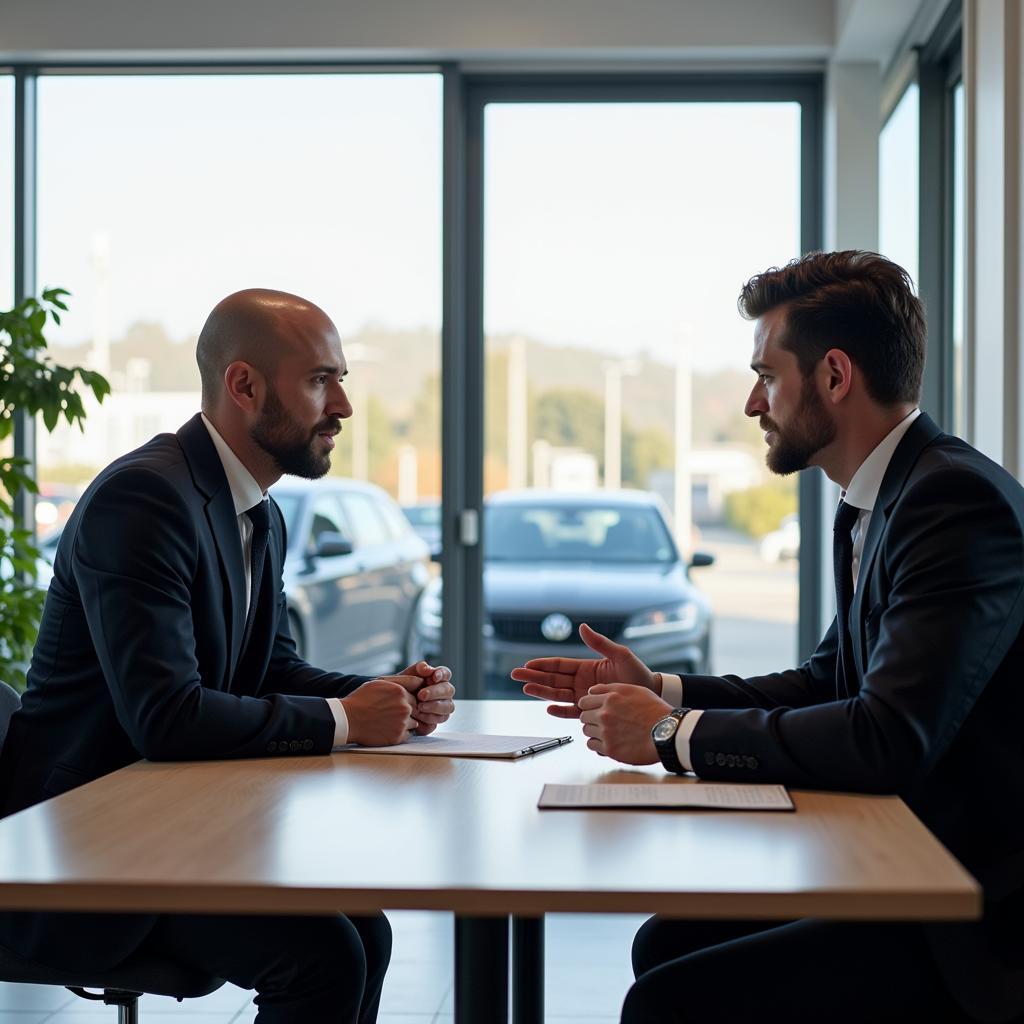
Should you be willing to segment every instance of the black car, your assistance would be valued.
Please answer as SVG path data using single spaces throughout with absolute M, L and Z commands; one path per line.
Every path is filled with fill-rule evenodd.
M 712 564 L 713 556 L 698 552 L 687 562 L 680 554 L 667 523 L 663 503 L 655 494 L 633 491 L 569 493 L 532 490 L 494 494 L 486 503 L 484 519 L 484 661 L 488 694 L 513 694 L 519 687 L 508 678 L 511 669 L 531 658 L 554 655 L 573 657 L 594 656 L 577 637 L 581 622 L 629 646 L 653 671 L 710 672 L 711 607 L 705 595 L 689 580 L 690 568 Z M 428 660 L 440 658 L 441 580 L 430 582 L 420 602 L 414 630 L 414 654 Z

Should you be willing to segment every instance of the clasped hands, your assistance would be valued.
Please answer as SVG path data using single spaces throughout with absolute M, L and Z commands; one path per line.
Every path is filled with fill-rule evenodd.
M 511 678 L 524 684 L 523 693 L 550 702 L 547 713 L 560 718 L 580 718 L 589 749 L 624 763 L 638 765 L 655 763 L 659 760 L 650 732 L 657 721 L 670 713 L 671 708 L 660 696 L 661 682 L 631 650 L 582 624 L 579 633 L 584 643 L 600 656 L 597 660 L 553 657 L 534 659 L 512 671 Z
M 451 681 L 452 671 L 444 666 L 432 666 L 421 660 L 395 675 L 382 676 L 364 683 L 342 701 L 349 723 L 349 741 L 366 746 L 386 746 L 404 742 L 413 735 L 425 736 L 431 733 L 453 713 L 455 688 Z

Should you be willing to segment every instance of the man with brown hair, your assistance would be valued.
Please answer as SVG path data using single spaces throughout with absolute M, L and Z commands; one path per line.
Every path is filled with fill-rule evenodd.
M 779 1019 L 788 1021 L 1015 1020 L 1024 1010 L 1024 815 L 1024 747 L 1020 731 L 1024 708 L 1024 490 L 1010 474 L 956 437 L 945 435 L 918 407 L 927 335 L 923 311 L 904 270 L 875 253 L 851 251 L 813 254 L 750 279 L 738 299 L 742 314 L 756 320 L 752 369 L 758 375 L 744 409 L 764 429 L 769 468 L 783 475 L 816 465 L 844 490 L 833 533 L 837 615 L 811 658 L 800 667 L 751 678 L 653 674 L 625 647 L 584 627 L 580 633 L 599 660 L 539 659 L 512 673 L 532 696 L 559 702 L 548 709 L 559 717 L 580 717 L 591 749 L 630 764 L 653 764 L 715 780 L 782 783 L 796 787 L 899 794 L 985 887 L 986 915 L 979 925 L 857 924 L 834 922 L 688 922 L 651 919 L 633 943 L 634 984 L 625 1002 L 623 1022 Z

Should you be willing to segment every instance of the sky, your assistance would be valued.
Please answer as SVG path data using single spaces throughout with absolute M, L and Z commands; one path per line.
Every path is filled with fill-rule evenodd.
M 879 140 L 879 249 L 906 269 L 916 284 L 919 264 L 918 250 L 919 198 L 919 154 L 918 141 L 919 119 L 919 88 L 913 83 L 906 91 L 883 128 Z
M 325 307 L 345 337 L 370 321 L 398 329 L 439 326 L 441 302 L 441 80 L 437 74 L 406 75 L 50 76 L 39 82 L 39 285 L 62 285 L 73 292 L 72 309 L 56 341 L 82 342 L 105 325 L 115 339 L 135 320 L 158 320 L 175 339 L 193 336 L 218 298 L 238 288 L 258 285 L 300 292 Z M 748 276 L 799 254 L 799 108 L 794 104 L 668 104 L 506 104 L 489 106 L 485 123 L 485 324 L 488 332 L 521 333 L 549 343 L 585 346 L 627 356 L 644 351 L 672 363 L 685 335 L 697 370 L 747 367 L 752 329 L 736 312 L 736 295 Z M 895 247 L 907 236 L 905 196 L 882 185 L 883 223 L 893 223 Z M 0 76 L 0 139 L 11 138 L 11 79 Z M 910 170 L 900 150 L 883 139 L 882 158 L 904 179 Z M 10 300 L 10 245 L 0 253 L 0 299 Z M 10 162 L 0 161 L 0 196 L 12 193 Z M 907 136 L 900 109 L 887 130 L 896 141 Z M 9 202 L 0 214 L 0 237 L 10 238 Z

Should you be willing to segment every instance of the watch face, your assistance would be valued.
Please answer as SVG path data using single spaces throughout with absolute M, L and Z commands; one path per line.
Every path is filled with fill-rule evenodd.
M 656 742 L 661 742 L 670 739 L 674 734 L 678 725 L 678 719 L 672 715 L 663 719 L 657 723 L 653 731 L 653 737 Z

